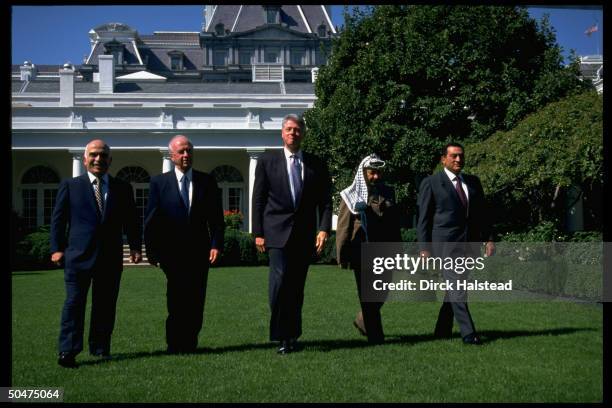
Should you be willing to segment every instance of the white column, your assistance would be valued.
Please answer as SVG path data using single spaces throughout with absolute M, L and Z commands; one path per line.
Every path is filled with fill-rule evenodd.
M 170 154 L 168 150 L 163 150 L 161 151 L 163 159 L 162 168 L 162 172 L 165 173 L 169 172 L 172 170 L 172 166 L 173 164 L 170 158 Z
M 253 210 L 252 206 L 253 190 L 255 178 L 255 171 L 257 163 L 258 158 L 263 152 L 263 150 L 253 150 L 247 149 L 247 153 L 249 156 L 249 165 L 248 188 L 248 213 L 245 217 L 248 221 L 248 231 L 252 233 L 252 218 Z
M 83 158 L 83 151 L 70 151 L 70 152 L 72 156 L 72 175 L 73 177 L 77 177 L 85 173 L 85 170 L 82 162 Z

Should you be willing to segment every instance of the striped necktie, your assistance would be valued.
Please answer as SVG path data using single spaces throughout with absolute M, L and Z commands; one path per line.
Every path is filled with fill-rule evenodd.
M 102 191 L 101 191 L 103 182 L 102 178 L 96 177 L 93 181 L 95 197 L 97 203 L 97 207 L 100 215 L 104 214 L 104 202 L 102 196 Z

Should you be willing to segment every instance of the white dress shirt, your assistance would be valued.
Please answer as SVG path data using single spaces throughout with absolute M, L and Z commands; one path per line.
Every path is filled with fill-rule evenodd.
M 445 167 L 444 170 L 447 176 L 448 176 L 452 183 L 454 188 L 456 189 L 457 181 L 456 179 L 457 177 L 461 179 L 461 184 L 467 200 L 469 204 L 469 194 L 467 186 L 465 183 L 463 178 L 460 173 L 456 175 Z
M 101 193 L 104 203 L 105 204 L 106 204 L 108 193 L 109 178 L 108 174 L 104 174 L 100 179 L 102 180 L 102 186 Z M 90 182 L 91 186 L 92 184 L 92 189 L 94 188 L 93 183 L 96 178 L 96 176 L 90 172 L 89 171 L 87 172 Z

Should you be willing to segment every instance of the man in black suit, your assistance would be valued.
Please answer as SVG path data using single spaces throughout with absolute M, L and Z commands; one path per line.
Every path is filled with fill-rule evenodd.
M 92 355 L 110 360 L 111 335 L 114 327 L 116 306 L 123 263 L 123 231 L 127 233 L 130 250 L 130 260 L 134 263 L 140 262 L 141 238 L 137 223 L 137 214 L 131 185 L 109 176 L 107 172 L 112 160 L 109 146 L 103 140 L 93 140 L 85 147 L 84 162 L 87 174 L 63 181 L 59 188 L 51 222 L 51 260 L 58 265 L 65 261 L 64 277 L 66 290 L 66 299 L 62 311 L 59 341 L 59 364 L 64 367 L 76 368 L 75 356 L 83 349 L 83 337 L 86 302 L 89 286 L 92 285 L 92 303 L 89 338 L 89 350 Z
M 256 246 L 259 252 L 268 251 L 270 262 L 269 285 L 269 301 L 271 310 L 270 329 L 270 340 L 280 342 L 278 353 L 284 354 L 299 350 L 297 340 L 302 331 L 301 320 L 305 281 L 309 264 L 315 252 L 320 255 L 331 229 L 331 216 L 332 210 L 330 189 L 331 185 L 327 168 L 316 156 L 302 151 L 300 147 L 304 136 L 305 126 L 303 119 L 296 115 L 291 114 L 283 117 L 281 134 L 284 146 L 282 150 L 265 152 L 258 161 L 255 172 L 253 199 L 253 229 L 256 239 Z M 320 219 L 317 226 L 317 211 Z
M 420 187 L 418 199 L 419 212 L 417 230 L 418 241 L 422 245 L 421 256 L 428 257 L 432 255 L 439 257 L 479 256 L 479 246 L 475 247 L 474 243 L 486 241 L 485 252 L 487 256 L 493 255 L 495 248 L 489 228 L 489 218 L 482 186 L 478 177 L 461 173 L 464 163 L 464 147 L 457 143 L 450 143 L 445 146 L 441 156 L 443 170 L 424 179 Z M 451 336 L 454 316 L 459 326 L 465 344 L 481 344 L 481 340 L 478 336 L 468 308 L 466 291 L 455 290 L 446 292 L 443 305 L 440 310 L 434 334 L 437 337 L 446 338 Z M 453 270 L 442 270 L 444 279 L 456 281 L 458 276 Z
M 198 337 L 202 325 L 209 265 L 215 263 L 223 246 L 224 222 L 220 196 L 216 181 L 211 175 L 192 169 L 193 153 L 193 146 L 187 137 L 178 134 L 169 142 L 169 151 L 175 167 L 172 171 L 151 178 L 148 203 L 145 218 L 145 244 L 149 263 L 155 266 L 160 265 L 167 279 L 167 302 L 168 316 L 166 322 L 166 331 L 167 353 L 192 353 L 197 349 Z

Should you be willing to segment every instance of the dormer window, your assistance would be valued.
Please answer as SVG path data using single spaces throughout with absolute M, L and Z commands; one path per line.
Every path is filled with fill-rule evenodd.
M 124 64 L 124 60 L 123 56 L 124 52 L 123 53 L 125 45 L 121 43 L 114 39 L 104 45 L 105 50 L 105 54 L 109 55 L 113 55 L 115 65 L 120 65 Z
M 280 24 L 280 7 L 278 6 L 263 6 L 264 10 L 266 24 Z
M 225 34 L 225 30 L 224 25 L 223 23 L 217 23 L 219 24 L 215 25 L 215 31 L 216 35 L 221 36 Z
M 184 61 L 184 56 L 183 52 L 179 51 L 170 51 L 168 54 L 170 58 L 170 66 L 172 71 L 182 71 L 184 68 L 183 59 Z
M 327 28 L 325 24 L 322 24 L 318 26 L 317 31 L 319 37 L 326 37 L 327 33 Z

